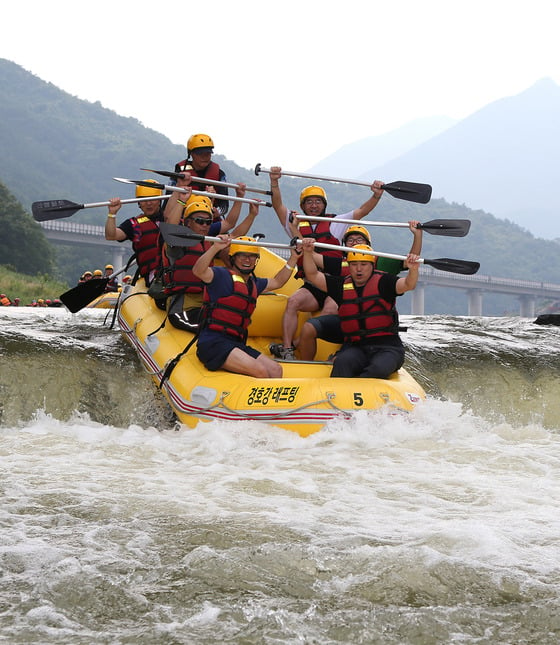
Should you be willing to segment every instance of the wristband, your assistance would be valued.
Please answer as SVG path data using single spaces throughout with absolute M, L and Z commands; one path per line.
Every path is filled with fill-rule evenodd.
M 116 215 L 111 213 L 108 213 L 107 216 L 108 218 L 115 219 L 116 217 Z
M 287 262 L 285 265 L 285 268 L 287 268 L 291 271 L 296 268 L 292 266 L 290 266 Z
M 176 199 L 177 203 L 178 203 L 185 207 L 186 206 L 186 202 L 181 200 L 178 198 Z

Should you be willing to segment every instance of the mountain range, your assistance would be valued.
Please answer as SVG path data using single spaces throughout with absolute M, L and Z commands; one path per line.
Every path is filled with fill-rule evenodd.
M 176 161 L 185 157 L 185 147 L 174 144 L 162 134 L 145 127 L 137 119 L 121 116 L 97 102 L 84 101 L 31 74 L 15 63 L 0 58 L 0 137 L 4 154 L 0 156 L 0 182 L 29 214 L 33 200 L 66 199 L 80 204 L 105 201 L 116 195 L 125 198 L 134 196 L 134 186 L 116 183 L 112 177 L 148 178 L 139 168 L 172 169 Z M 384 223 L 402 223 L 416 218 L 422 222 L 436 218 L 468 218 L 472 223 L 469 235 L 461 239 L 425 234 L 422 253 L 425 258 L 452 257 L 481 262 L 480 274 L 560 283 L 560 256 L 557 242 L 538 238 L 511 221 L 499 218 L 486 210 L 469 208 L 467 199 L 452 203 L 440 197 L 441 185 L 429 179 L 434 188 L 434 196 L 428 205 L 416 204 L 386 195 L 369 218 Z M 368 183 L 376 177 L 390 181 L 400 179 L 422 182 L 436 173 L 422 169 L 421 159 L 407 170 L 403 163 L 452 133 L 462 131 L 463 122 L 453 123 L 440 117 L 413 124 L 392 136 L 387 135 L 383 154 L 367 156 L 368 162 L 377 164 L 368 175 Z M 109 252 L 105 247 L 94 248 L 55 244 L 57 275 L 71 282 L 85 270 L 101 266 L 112 258 L 100 255 Z M 344 213 L 362 204 L 371 194 L 370 187 L 320 181 L 327 192 L 329 213 Z M 381 225 L 372 230 L 374 249 L 405 255 L 410 246 L 410 232 Z M 426 313 L 465 313 L 464 294 L 438 287 L 426 295 Z M 214 158 L 225 170 L 230 182 L 244 182 L 253 187 L 266 188 L 269 183 L 267 174 L 256 175 L 219 154 Z M 264 233 L 267 241 L 287 243 L 287 238 L 272 209 L 262 207 L 251 234 Z M 282 177 L 282 198 L 290 208 L 298 208 L 301 189 L 310 183 L 309 179 Z M 499 315 L 519 309 L 513 297 L 504 295 L 485 301 L 485 315 Z M 36 231 L 42 235 L 42 230 L 29 215 L 21 216 L 21 209 L 12 213 L 12 221 L 17 224 L 17 234 L 26 238 Z M 72 215 L 71 222 L 105 224 L 106 208 L 86 208 Z M 137 213 L 136 204 L 127 204 L 121 210 L 122 220 Z M 525 182 L 523 191 L 516 190 L 516 196 L 536 197 L 532 186 Z M 494 166 L 505 167 L 508 161 L 505 154 Z M 334 174 L 349 178 L 346 167 L 338 173 L 333 165 Z M 364 160 L 352 169 L 356 173 L 367 166 Z M 406 150 L 405 142 L 414 142 L 414 147 Z M 0 265 L 10 261 L 0 256 Z M 460 174 L 456 183 L 461 186 L 463 178 Z
M 313 172 L 328 171 L 328 175 L 370 181 L 375 178 L 390 181 L 404 179 L 432 184 L 433 196 L 489 212 L 500 218 L 507 219 L 519 225 L 538 237 L 553 239 L 560 237 L 560 192 L 555 190 L 560 178 L 560 87 L 550 79 L 543 78 L 520 94 L 495 101 L 462 120 L 454 123 L 441 117 L 414 122 L 387 134 L 363 139 L 345 146 L 314 166 Z M 406 136 L 410 145 L 406 146 Z

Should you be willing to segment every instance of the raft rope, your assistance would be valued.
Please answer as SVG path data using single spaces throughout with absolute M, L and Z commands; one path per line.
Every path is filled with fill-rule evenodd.
M 311 407 L 318 405 L 327 404 L 334 410 L 339 413 L 347 419 L 351 418 L 351 413 L 340 408 L 332 402 L 335 397 L 335 393 L 327 393 L 327 398 L 322 400 L 314 401 L 289 410 L 289 411 L 256 416 L 250 414 L 246 414 L 231 408 L 225 404 L 224 399 L 231 394 L 225 391 L 221 393 L 220 400 L 215 404 L 204 408 L 200 408 L 200 411 L 207 412 L 217 409 L 223 409 L 235 416 L 246 420 L 265 421 L 271 421 L 285 418 L 293 414 L 296 414 Z

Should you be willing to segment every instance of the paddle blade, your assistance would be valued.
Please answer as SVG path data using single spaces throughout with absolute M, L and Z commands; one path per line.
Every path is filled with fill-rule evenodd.
M 147 168 L 140 168 L 140 170 L 151 172 L 155 174 L 160 174 L 158 175 L 176 179 L 185 177 L 185 173 L 169 171 L 149 169 Z
M 394 182 L 383 184 L 383 189 L 394 197 L 400 199 L 418 203 L 426 204 L 430 201 L 432 190 L 431 185 L 412 182 L 402 181 L 396 181 Z
M 445 258 L 440 258 L 431 260 L 424 259 L 423 263 L 439 270 L 466 275 L 476 274 L 480 267 L 480 263 L 476 262 Z
M 470 220 L 456 219 L 437 219 L 421 224 L 419 228 L 433 235 L 456 237 L 463 237 L 467 235 L 470 229 L 471 224 Z
M 105 291 L 109 278 L 95 278 L 78 285 L 61 295 L 60 299 L 63 303 L 72 313 L 76 313 L 85 307 Z
M 203 241 L 204 241 L 205 237 L 188 231 L 191 230 L 182 225 L 178 225 L 165 223 L 161 223 L 159 227 L 160 233 L 167 244 L 171 246 L 176 246 L 189 247 L 194 246 Z
M 79 210 L 84 208 L 84 205 L 75 203 L 68 200 L 50 200 L 46 201 L 40 201 L 32 203 L 32 212 L 33 216 L 36 221 L 44 221 L 62 218 L 69 217 Z

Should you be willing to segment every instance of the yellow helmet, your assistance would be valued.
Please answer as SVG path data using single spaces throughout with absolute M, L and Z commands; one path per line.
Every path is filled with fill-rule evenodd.
M 187 150 L 189 154 L 194 150 L 202 148 L 214 148 L 214 144 L 212 139 L 209 135 L 205 134 L 194 134 L 188 139 L 187 146 Z
M 238 241 L 244 241 L 257 242 L 253 237 L 245 236 L 239 236 L 233 240 L 230 246 L 229 255 L 233 256 L 238 253 L 249 253 L 254 254 L 260 257 L 260 247 L 257 246 L 247 245 L 236 243 Z
M 188 217 L 197 212 L 204 212 L 213 215 L 212 204 L 209 198 L 207 197 L 195 195 L 191 195 L 191 197 L 187 200 L 186 205 L 184 211 L 184 217 Z
M 91 271 L 86 271 L 84 272 L 82 277 L 84 277 L 88 275 L 91 276 L 93 275 Z
M 303 210 L 303 205 L 306 198 L 311 197 L 319 197 L 323 199 L 325 206 L 327 205 L 327 198 L 324 189 L 318 186 L 308 186 L 301 191 L 300 198 L 300 206 Z
M 114 268 L 112 264 L 108 264 L 105 266 L 105 270 L 113 270 Z
M 369 245 L 371 245 L 371 240 L 370 235 L 368 231 L 365 227 L 358 225 L 350 225 L 347 229 L 343 236 L 342 240 L 344 245 L 348 245 L 346 243 L 347 238 L 352 235 L 359 235 L 363 236 Z
M 347 261 L 350 262 L 358 261 L 359 262 L 370 262 L 375 264 L 377 258 L 372 254 L 361 253 L 356 251 L 363 250 L 372 251 L 373 249 L 369 245 L 359 244 L 352 247 L 352 251 L 349 251 L 347 255 Z
M 136 197 L 153 197 L 162 195 L 162 189 L 143 186 L 136 186 Z M 158 182 L 152 179 L 148 179 L 146 182 L 157 184 Z
M 102 271 L 98 269 L 96 269 L 95 271 L 94 269 L 93 276 L 102 276 Z

